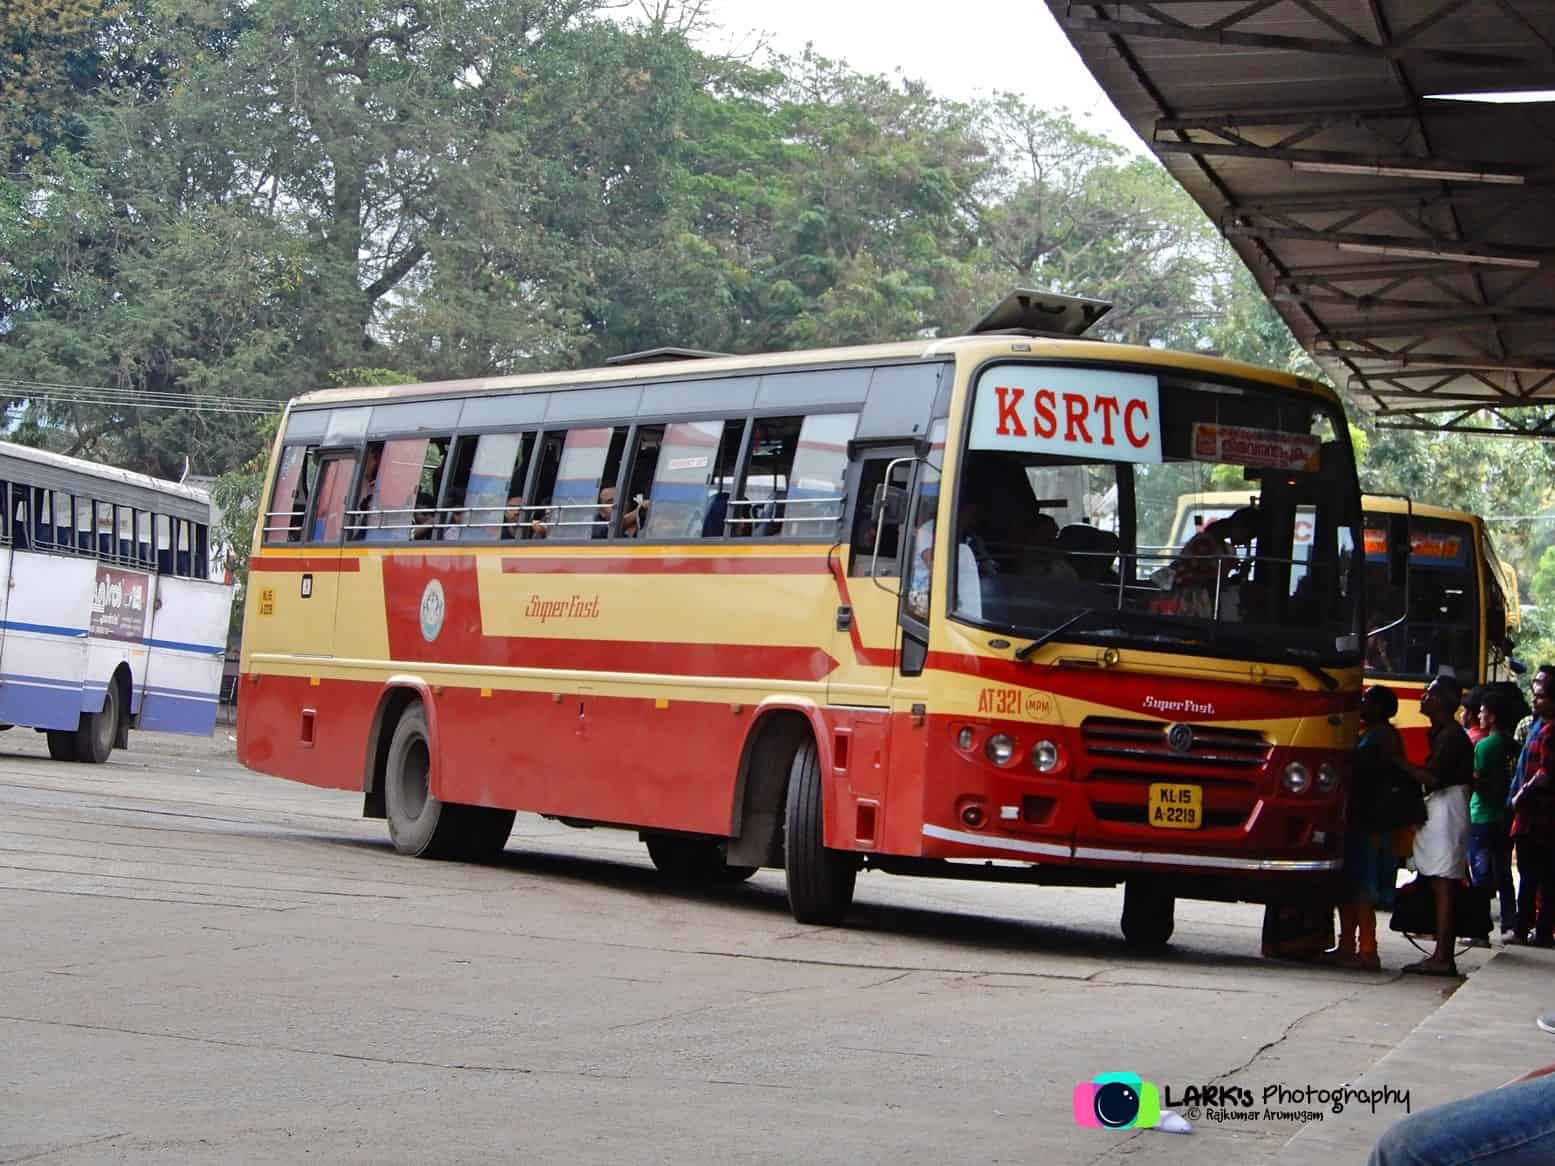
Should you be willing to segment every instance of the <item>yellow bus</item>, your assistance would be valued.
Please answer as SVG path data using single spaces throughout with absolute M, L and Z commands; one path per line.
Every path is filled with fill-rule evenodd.
M 504 847 L 517 810 L 639 832 L 654 863 L 679 879 L 742 879 L 762 867 L 782 868 L 796 919 L 835 924 L 847 914 L 859 871 L 1124 887 L 1123 932 L 1134 943 L 1166 942 L 1177 896 L 1276 902 L 1317 894 L 1341 864 L 1342 795 L 1362 666 L 1359 492 L 1341 405 L 1327 388 L 1289 375 L 1190 354 L 1078 338 L 1103 306 L 1023 291 L 963 337 L 747 357 L 658 352 L 600 369 L 458 382 L 317 391 L 291 402 L 274 447 L 245 604 L 238 754 L 248 767 L 321 786 L 359 790 L 402 853 L 480 857 Z M 1214 545 L 1162 553 L 1175 503 L 1230 472 L 1257 487 L 1261 503 Z M 1293 553 L 1298 520 L 1313 527 L 1307 554 Z
M 1513 679 L 1511 648 L 1520 623 L 1516 575 L 1498 556 L 1483 520 L 1474 514 L 1386 495 L 1362 496 L 1367 574 L 1366 591 L 1368 618 L 1366 675 L 1392 687 L 1400 699 L 1399 723 L 1411 755 L 1424 756 L 1426 719 L 1418 712 L 1418 701 L 1431 677 L 1446 671 L 1466 688 Z M 1183 545 L 1201 526 L 1254 501 L 1248 491 L 1212 491 L 1179 500 L 1173 524 L 1173 545 Z M 1407 574 L 1389 567 L 1389 547 L 1402 548 L 1407 537 L 1409 552 Z M 1311 532 L 1298 521 L 1298 555 L 1303 555 Z

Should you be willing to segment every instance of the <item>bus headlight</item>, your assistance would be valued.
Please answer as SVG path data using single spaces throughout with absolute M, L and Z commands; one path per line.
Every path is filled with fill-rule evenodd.
M 1032 764 L 1039 772 L 1047 773 L 1057 769 L 1061 761 L 1061 753 L 1057 744 L 1049 740 L 1041 740 L 1033 747 L 1031 755 Z
M 972 728 L 968 726 L 960 729 L 957 738 L 957 746 L 964 751 L 970 751 L 974 743 L 974 732 Z
M 1339 778 L 1338 771 L 1331 763 L 1325 762 L 1319 766 L 1316 779 L 1316 788 L 1318 792 L 1326 794 L 1332 792 L 1337 786 Z
M 1311 787 L 1311 779 L 1307 767 L 1299 761 L 1293 761 L 1286 766 L 1282 780 L 1282 785 L 1287 791 L 1298 795 L 1306 792 Z
M 1013 739 L 1009 735 L 1002 733 L 991 735 L 985 746 L 986 757 L 995 764 L 1002 766 L 1008 764 L 1014 755 L 1015 748 Z

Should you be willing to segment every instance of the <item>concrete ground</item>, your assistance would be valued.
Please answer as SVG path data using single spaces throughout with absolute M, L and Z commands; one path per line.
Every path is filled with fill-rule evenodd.
M 634 836 L 521 818 L 502 861 L 486 867 L 420 862 L 394 855 L 383 824 L 359 819 L 360 797 L 311 789 L 242 771 L 223 728 L 211 742 L 138 735 L 104 767 L 51 763 L 32 732 L 0 736 L 0 1162 L 864 1162 L 1241 1163 L 1362 1161 L 1375 1130 L 1351 1113 L 1312 1124 L 1269 1119 L 1199 1120 L 1192 1136 L 1082 1129 L 1071 1118 L 1074 1086 L 1101 1071 L 1132 1070 L 1180 1095 L 1190 1085 L 1330 1087 L 1364 1078 L 1411 1089 L 1414 1109 L 1468 1091 L 1459 1085 L 1555 1059 L 1555 1042 L 1531 1029 L 1551 960 L 1543 952 L 1500 953 L 1449 1002 L 1457 983 L 1271 963 L 1258 958 L 1259 908 L 1181 903 L 1173 947 L 1150 957 L 1127 950 L 1116 930 L 1121 892 L 863 877 L 848 928 L 798 926 L 787 913 L 780 871 L 710 894 L 666 889 Z M 1473 1022 L 1477 979 L 1513 970 L 1481 1006 L 1516 1021 L 1484 1036 Z M 1415 950 L 1385 934 L 1384 963 L 1396 970 Z M 1471 952 L 1462 966 L 1481 969 L 1491 953 Z M 1476 1071 L 1443 1074 L 1461 1059 Z

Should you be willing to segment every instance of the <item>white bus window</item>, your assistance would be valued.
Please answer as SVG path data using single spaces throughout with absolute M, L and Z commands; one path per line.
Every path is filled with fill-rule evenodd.
M 192 570 L 191 553 L 191 523 L 187 520 L 175 520 L 176 548 L 174 573 L 179 576 L 186 577 L 190 575 Z
M 34 542 L 37 548 L 51 548 L 56 540 L 52 516 L 51 495 L 49 491 L 39 488 L 35 492 L 35 504 L 34 517 L 35 521 Z
M 366 448 L 356 504 L 348 515 L 347 538 L 370 541 L 404 541 L 410 539 L 430 441 L 424 437 L 369 443 Z
M 8 503 L 8 511 L 11 521 L 12 545 L 19 550 L 29 549 L 32 544 L 30 524 L 30 492 L 26 487 L 12 486 Z
M 96 538 L 96 553 L 100 558 L 111 559 L 114 552 L 113 544 L 114 538 L 114 508 L 111 504 L 96 502 L 94 507 Z
M 155 516 L 156 560 L 156 568 L 160 573 L 172 574 L 174 566 L 171 529 L 172 525 L 171 519 L 166 515 L 160 514 Z
M 627 431 L 625 427 L 573 429 L 565 435 L 556 462 L 553 487 L 547 495 L 543 479 L 536 488 L 539 504 L 549 506 L 548 538 L 577 540 L 606 538 L 615 501 L 615 484 L 624 450 Z M 547 435 L 547 454 L 554 448 L 552 441 L 562 435 Z
M 645 535 L 656 539 L 721 537 L 724 532 L 732 479 L 745 424 L 741 421 L 703 421 L 673 424 L 666 426 L 651 486 Z
M 473 539 L 496 539 L 503 536 L 505 515 L 510 507 L 518 507 L 533 434 L 495 433 L 460 439 L 454 458 L 454 468 L 449 487 L 449 506 L 459 505 L 462 510 L 461 537 Z
M 307 540 L 312 543 L 334 544 L 339 542 L 343 533 L 348 494 L 354 477 L 357 459 L 351 455 L 327 457 L 320 466 L 317 494 Z M 190 575 L 190 543 L 187 522 L 180 522 L 178 574 Z
M 847 445 L 857 428 L 858 414 L 819 414 L 805 418 L 759 418 L 754 422 L 742 499 L 731 504 L 730 533 L 752 537 L 779 537 L 834 538 L 844 509 L 844 479 L 847 462 Z
M 73 511 L 73 500 L 71 494 L 61 491 L 56 491 L 53 496 L 52 510 L 55 527 L 55 543 L 62 549 L 74 549 Z
M 118 560 L 122 563 L 131 563 L 134 558 L 134 510 L 127 506 L 116 507 L 117 542 L 116 552 Z
M 268 511 L 265 516 L 263 544 L 277 544 L 301 541 L 304 518 L 317 469 L 317 447 L 296 445 L 286 447 L 282 452 Z
M 78 552 L 91 555 L 93 548 L 93 502 L 89 499 L 78 497 L 75 500 L 74 514 L 75 528 L 75 545 Z
M 139 565 L 149 567 L 153 565 L 151 521 L 152 517 L 149 511 L 135 511 L 136 527 L 136 560 Z

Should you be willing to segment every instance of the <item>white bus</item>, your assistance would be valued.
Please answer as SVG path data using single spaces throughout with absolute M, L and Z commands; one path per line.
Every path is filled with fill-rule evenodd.
M 129 728 L 209 735 L 214 726 L 230 615 L 231 587 L 209 579 L 210 498 L 191 487 L 0 441 L 0 669 L 0 727 L 30 727 L 46 733 L 52 758 L 104 762 L 114 747 L 126 747 Z

